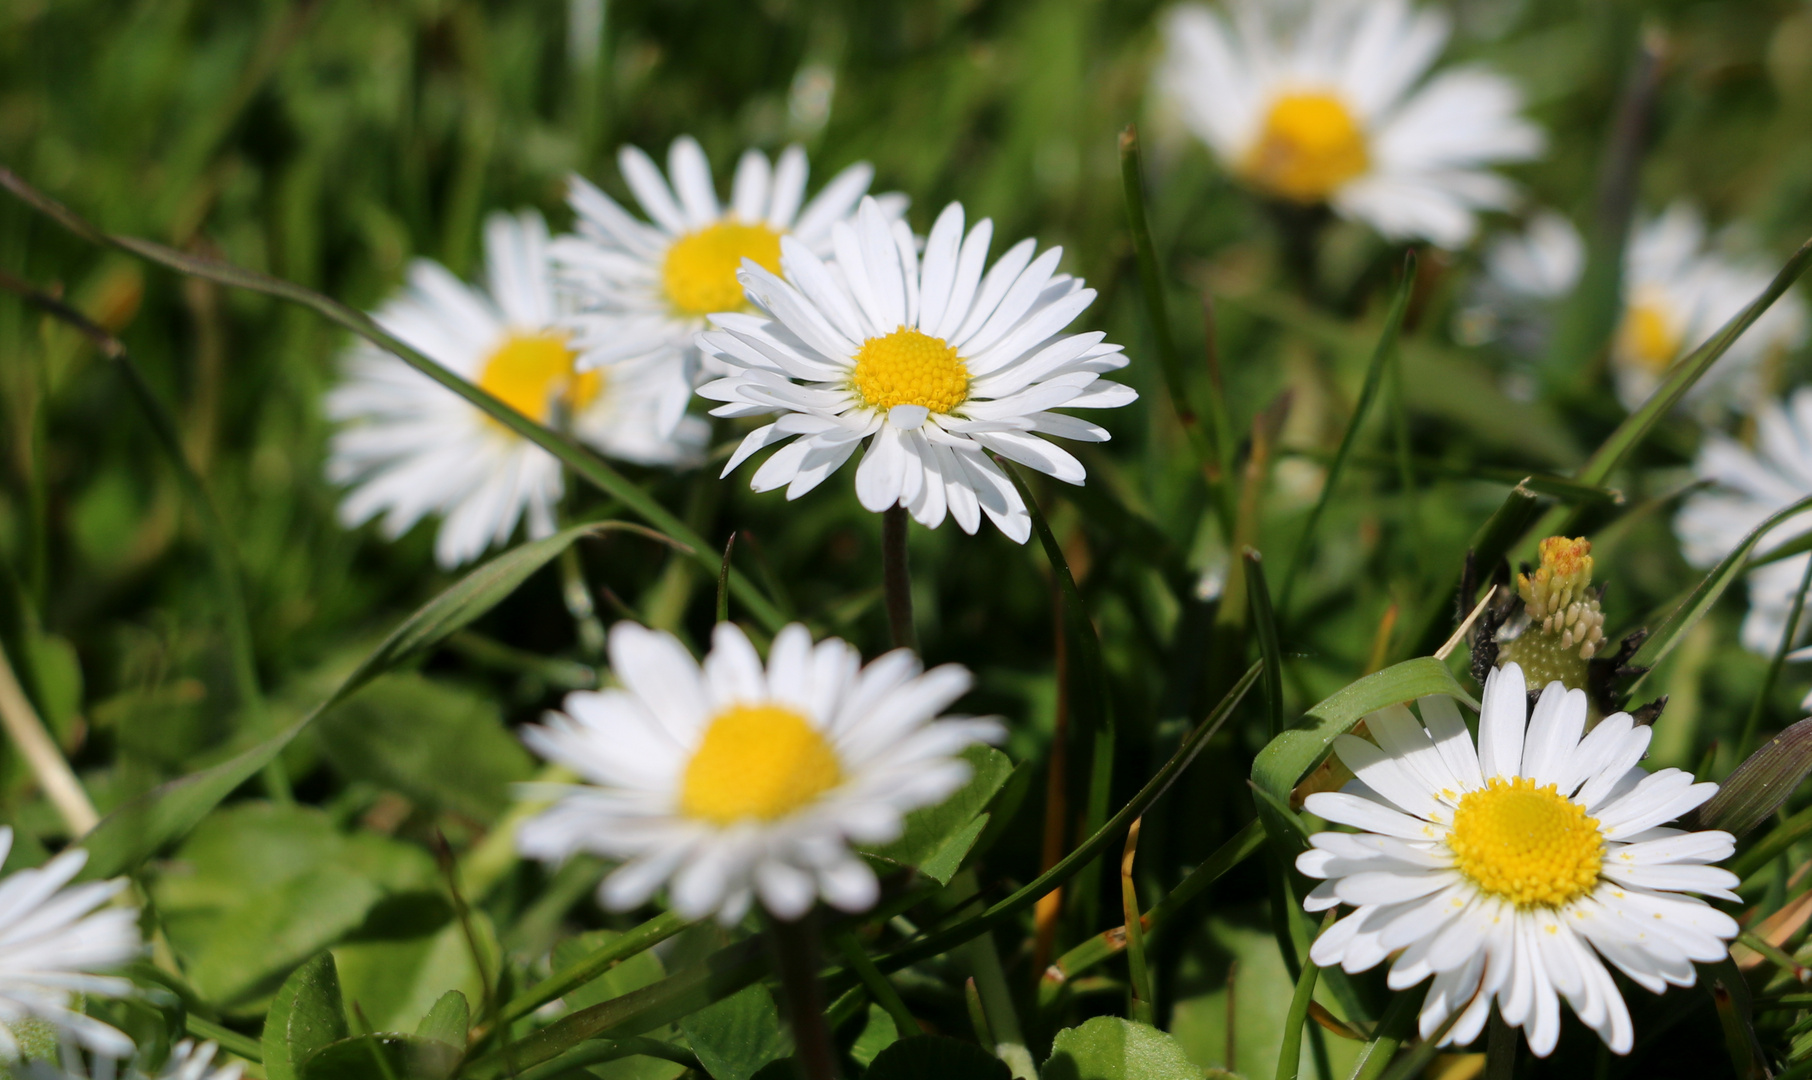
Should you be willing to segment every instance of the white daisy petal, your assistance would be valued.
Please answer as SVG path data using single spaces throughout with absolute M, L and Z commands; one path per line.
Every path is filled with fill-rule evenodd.
M 1521 767 L 1527 709 L 1525 682 L 1520 665 L 1510 664 L 1490 672 L 1482 696 L 1482 709 L 1479 722 L 1479 756 L 1481 769 L 1485 778 L 1517 776 Z

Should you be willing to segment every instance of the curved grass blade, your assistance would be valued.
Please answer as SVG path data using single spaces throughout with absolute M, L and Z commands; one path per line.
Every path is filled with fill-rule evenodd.
M 488 415 L 493 420 L 548 451 L 579 476 L 615 498 L 648 523 L 684 544 L 686 553 L 713 575 L 721 566 L 710 554 L 710 546 L 684 521 L 573 437 L 538 424 L 475 384 L 465 380 L 382 329 L 371 318 L 328 297 L 279 278 L 217 260 L 199 257 L 139 238 L 106 233 L 26 183 L 12 171 L 0 165 L 0 186 L 76 235 L 95 244 L 113 247 L 184 274 L 282 299 L 307 308 L 393 354 Z M 730 586 L 752 615 L 770 630 L 777 631 L 786 621 L 778 607 L 745 576 L 732 570 Z
M 1750 532 L 1739 545 L 1714 567 L 1686 599 L 1650 636 L 1629 662 L 1631 666 L 1652 668 L 1669 654 L 1684 634 L 1706 614 L 1728 588 L 1745 571 L 1749 554 L 1768 532 L 1781 523 L 1812 506 L 1812 495 L 1793 503 L 1772 515 Z M 1647 679 L 1645 675 L 1632 686 L 1631 693 Z
M 518 587 L 524 580 L 582 537 L 621 529 L 671 543 L 675 542 L 641 526 L 622 522 L 602 522 L 573 527 L 541 540 L 519 546 L 477 568 L 406 619 L 325 700 L 282 731 L 211 768 L 163 785 L 109 813 L 81 843 L 90 852 L 82 879 L 108 878 L 129 870 L 181 838 L 223 799 L 277 756 L 311 722 L 377 676 L 406 661 L 483 615 Z
M 1264 671 L 1263 679 L 1267 713 L 1267 735 L 1273 739 L 1282 732 L 1283 712 L 1281 654 L 1275 617 L 1263 569 L 1262 554 L 1248 546 L 1242 554 L 1255 635 L 1258 640 Z
M 204 482 L 187 457 L 175 421 L 156 394 L 121 341 L 75 309 L 10 274 L 0 270 L 0 287 L 19 295 L 22 299 L 76 330 L 116 367 L 143 411 L 157 441 L 174 468 L 180 484 L 198 518 L 213 568 L 225 619 L 235 691 L 251 730 L 262 730 L 266 704 L 257 671 L 255 650 L 239 564 L 226 527 Z M 288 802 L 291 796 L 288 779 L 275 761 L 264 771 L 268 792 L 275 801 Z
M 1403 275 L 1392 301 L 1382 330 L 1369 361 L 1359 398 L 1323 483 L 1321 492 L 1304 526 L 1284 576 L 1279 607 L 1287 615 L 1297 576 L 1312 546 L 1317 525 L 1335 490 L 1354 443 L 1379 389 L 1387 360 L 1396 346 L 1416 279 L 1416 257 L 1413 249 L 1405 257 Z

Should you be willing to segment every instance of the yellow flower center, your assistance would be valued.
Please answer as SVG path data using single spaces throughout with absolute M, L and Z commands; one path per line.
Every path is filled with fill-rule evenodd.
M 957 350 L 943 340 L 903 326 L 884 336 L 867 339 L 856 353 L 851 385 L 866 405 L 883 412 L 899 405 L 918 405 L 934 413 L 950 413 L 969 398 L 969 373 Z
M 684 773 L 680 799 L 682 814 L 723 826 L 746 819 L 773 821 L 802 808 L 843 781 L 841 765 L 829 742 L 803 717 L 783 705 L 735 705 L 713 718 Z
M 581 411 L 597 399 L 603 388 L 604 380 L 601 371 L 575 372 L 576 354 L 568 348 L 566 335 L 560 331 L 529 334 L 512 334 L 487 358 L 477 384 L 520 413 L 540 423 L 547 423 L 555 399 L 559 400 L 569 412 Z
M 1680 330 L 1666 308 L 1654 302 L 1636 302 L 1626 310 L 1617 336 L 1618 354 L 1642 368 L 1657 373 L 1665 371 L 1677 358 L 1681 342 Z
M 1345 183 L 1368 171 L 1369 157 L 1365 135 L 1352 113 L 1335 95 L 1319 92 L 1303 92 L 1280 95 L 1267 113 L 1262 131 L 1241 165 L 1250 182 L 1271 193 L 1303 204 L 1324 201 Z
M 740 310 L 745 304 L 745 293 L 735 274 L 746 256 L 776 274 L 780 273 L 780 233 L 763 224 L 747 224 L 725 220 L 680 237 L 669 247 L 662 270 L 663 283 L 670 303 L 680 315 L 703 316 L 718 312 Z
M 1562 905 L 1589 891 L 1598 881 L 1604 844 L 1597 820 L 1585 816 L 1584 806 L 1559 794 L 1554 784 L 1537 787 L 1532 779 L 1519 777 L 1508 781 L 1493 777 L 1484 789 L 1470 792 L 1460 800 L 1447 842 L 1456 855 L 1456 867 L 1484 892 L 1506 899 L 1521 907 Z

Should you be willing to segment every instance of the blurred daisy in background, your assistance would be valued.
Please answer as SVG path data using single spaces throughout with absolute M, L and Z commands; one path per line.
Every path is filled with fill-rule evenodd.
M 0 880 L 0 1060 L 17 1061 L 21 1050 L 18 1034 L 34 1020 L 49 1025 L 61 1038 L 101 1055 L 122 1058 L 134 1053 L 134 1043 L 118 1030 L 81 1012 L 77 994 L 114 998 L 129 994 L 133 987 L 126 979 L 106 974 L 138 956 L 142 947 L 136 908 L 106 905 L 127 887 L 126 879 L 69 884 L 87 863 L 88 851 L 73 846 L 42 866 L 18 871 Z M 0 863 L 10 854 L 14 836 L 12 827 L 0 827 Z
M 534 752 L 579 774 L 581 785 L 532 785 L 555 803 L 523 827 L 518 841 L 525 856 L 561 861 L 580 851 L 625 861 L 600 887 L 603 903 L 618 910 L 642 906 L 667 883 L 671 908 L 689 920 L 714 915 L 727 926 L 738 921 L 757 897 L 769 913 L 788 922 L 805 914 L 820 896 L 841 911 L 866 911 L 879 895 L 875 874 L 849 843 L 883 844 L 900 836 L 906 812 L 942 801 L 969 780 L 970 766 L 956 755 L 973 743 L 997 741 L 1005 732 L 994 719 L 939 718 L 972 685 L 969 671 L 951 664 L 925 672 L 913 652 L 895 649 L 863 668 L 858 651 L 838 638 L 814 643 L 803 625 L 791 624 L 777 633 L 765 666 L 740 627 L 719 623 L 702 667 L 673 635 L 623 621 L 609 633 L 609 663 L 622 689 L 575 693 L 523 737 Z
M 571 309 L 552 280 L 546 225 L 538 213 L 492 214 L 485 227 L 487 289 L 469 287 L 433 260 L 416 260 L 409 269 L 409 289 L 373 314 L 386 331 L 538 423 L 564 429 L 608 456 L 643 464 L 695 463 L 709 432 L 705 421 L 681 415 L 690 387 L 675 374 L 656 367 L 626 365 L 580 373 L 562 314 Z M 544 537 L 555 530 L 555 508 L 564 488 L 559 460 L 390 354 L 361 341 L 346 356 L 344 381 L 326 397 L 326 414 L 340 426 L 331 439 L 327 473 L 332 482 L 353 485 L 339 511 L 349 528 L 382 514 L 382 532 L 394 539 L 430 513 L 444 516 L 434 547 L 438 563 L 448 568 L 473 560 L 492 544 L 505 544 L 525 516 L 530 537 Z M 678 396 L 678 413 L 662 406 Z
M 1694 476 L 1712 486 L 1688 495 L 1673 523 L 1686 560 L 1695 567 L 1710 568 L 1739 546 L 1745 537 L 1766 519 L 1812 493 L 1812 387 L 1800 387 L 1783 402 L 1767 401 L 1755 411 L 1756 432 L 1753 449 L 1717 431 L 1707 432 L 1694 466 Z M 1754 652 L 1771 657 L 1779 645 L 1787 617 L 1812 554 L 1798 554 L 1761 566 L 1747 575 L 1750 605 L 1740 631 L 1743 646 Z M 1758 556 L 1804 533 L 1812 524 L 1812 511 L 1792 516 L 1765 534 L 1754 551 Z
M 240 1080 L 245 1067 L 239 1061 L 218 1065 L 214 1063 L 219 1047 L 213 1042 L 196 1043 L 191 1039 L 185 1039 L 170 1047 L 169 1055 L 161 1068 L 147 1069 L 136 1059 L 123 1074 L 123 1080 Z M 115 1080 L 122 1077 L 117 1059 L 95 1054 L 91 1067 L 83 1062 L 79 1055 L 65 1048 L 58 1064 L 38 1058 L 28 1062 L 21 1072 L 24 1080 Z
M 1061 333 L 1096 296 L 1078 279 L 1057 272 L 1060 247 L 1034 258 L 1035 241 L 1021 240 L 984 272 L 993 224 L 985 219 L 964 234 L 964 209 L 954 202 L 940 214 L 920 255 L 910 228 L 867 198 L 854 221 L 832 228 L 833 262 L 825 263 L 804 244 L 789 238 L 782 244 L 783 279 L 764 267 L 747 264 L 738 275 L 762 314 L 719 314 L 699 344 L 732 374 L 699 388 L 701 396 L 723 402 L 712 414 L 733 417 L 781 414 L 746 437 L 723 470 L 726 476 L 757 450 L 793 439 L 756 470 L 750 485 L 759 492 L 784 487 L 794 500 L 821 483 L 868 440 L 854 483 L 861 505 L 875 513 L 903 505 L 921 524 L 934 529 L 948 516 L 973 535 L 984 513 L 1011 539 L 1023 544 L 1030 536 L 1030 516 L 1011 481 L 985 450 L 1079 486 L 1087 475 L 1079 460 L 1041 435 L 1101 443 L 1110 435 L 1097 424 L 1050 411 L 1057 408 L 1112 408 L 1137 399 L 1131 387 L 1097 380 L 1128 361 L 1100 332 Z
M 1659 216 L 1640 225 L 1633 234 L 1624 259 L 1624 311 L 1611 351 L 1616 394 L 1626 409 L 1634 410 L 1653 393 L 1671 364 L 1710 337 L 1768 287 L 1776 271 L 1769 264 L 1751 259 L 1738 259 L 1711 248 L 1700 214 L 1685 203 L 1675 203 Z M 1796 295 L 1778 298 L 1689 391 L 1687 402 L 1746 406 L 1760 395 L 1763 359 L 1772 351 L 1796 348 L 1806 339 L 1807 322 L 1804 304 Z
M 1585 258 L 1584 243 L 1578 231 L 1566 217 L 1552 210 L 1542 209 L 1532 213 L 1523 231 L 1498 233 L 1485 248 L 1482 258 L 1483 271 L 1469 282 L 1468 297 L 1456 315 L 1455 336 L 1461 343 L 1474 346 L 1497 342 L 1521 359 L 1538 360 L 1549 343 L 1562 299 L 1572 293 L 1582 273 Z M 1524 373 L 1514 382 L 1520 399 L 1533 398 L 1536 389 Z
M 1306 811 L 1360 832 L 1318 832 L 1296 864 L 1306 876 L 1324 880 L 1305 898 L 1305 909 L 1321 912 L 1347 903 L 1357 909 L 1322 933 L 1310 950 L 1314 963 L 1361 973 L 1396 953 L 1387 984 L 1402 991 L 1434 976 L 1419 1018 L 1424 1039 L 1459 1013 L 1443 1044 L 1467 1045 L 1481 1033 L 1494 1001 L 1507 1024 L 1523 1028 L 1531 1051 L 1544 1057 L 1555 1048 L 1560 1026 L 1559 997 L 1618 1054 L 1630 1051 L 1634 1034 L 1627 1007 L 1604 961 L 1653 993 L 1695 982 L 1695 964 L 1722 961 L 1739 926 L 1693 893 L 1735 901 L 1736 875 L 1711 865 L 1732 853 L 1735 839 L 1725 831 L 1684 832 L 1664 825 L 1707 801 L 1718 789 L 1676 768 L 1647 773 L 1637 764 L 1648 748 L 1652 730 L 1619 711 L 1586 732 L 1587 694 L 1552 681 L 1530 714 L 1522 669 L 1513 663 L 1490 672 L 1484 690 L 1476 745 L 1452 698 L 1420 698 L 1420 722 L 1405 706 L 1393 706 L 1365 718 L 1374 741 L 1339 735 L 1333 749 L 1357 778 L 1344 791 L 1309 794 Z
M 848 217 L 869 189 L 874 169 L 864 162 L 846 167 L 807 203 L 808 158 L 798 145 L 787 147 L 773 164 L 758 150 L 748 149 L 737 164 L 728 207 L 719 204 L 708 160 L 695 139 L 681 135 L 670 146 L 666 178 L 643 150 L 627 145 L 618 152 L 619 170 L 649 221 L 638 220 L 591 183 L 576 175 L 570 178 L 569 201 L 576 215 L 576 234 L 556 239 L 552 250 L 562 276 L 578 297 L 578 311 L 568 318 L 582 370 L 628 362 L 676 370 L 685 384 L 686 394 L 663 402 L 664 419 L 675 420 L 685 408 L 700 365 L 694 339 L 712 313 L 743 309 L 747 302 L 736 275 L 745 258 L 778 273 L 782 236 L 791 236 L 817 253 L 828 254 L 831 225 Z M 903 194 L 877 196 L 877 203 L 891 218 L 900 216 L 908 203 Z
M 1407 0 L 1331 0 L 1315 3 L 1232 0 L 1225 16 L 1202 4 L 1180 4 L 1166 20 L 1167 55 L 1158 75 L 1159 85 L 1181 109 L 1185 122 L 1231 173 L 1267 196 L 1302 205 L 1327 204 L 1341 216 L 1365 222 L 1393 240 L 1424 239 L 1449 249 L 1465 245 L 1475 232 L 1475 212 L 1508 207 L 1515 189 L 1488 166 L 1536 157 L 1545 145 L 1542 131 L 1518 115 L 1522 96 L 1510 81 L 1475 66 L 1447 71 L 1422 81 L 1448 40 L 1449 22 L 1439 11 L 1413 9 Z

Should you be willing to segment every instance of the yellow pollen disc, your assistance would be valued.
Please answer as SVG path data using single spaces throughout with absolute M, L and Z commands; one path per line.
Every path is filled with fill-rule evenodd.
M 1302 203 L 1322 202 L 1347 182 L 1365 173 L 1370 165 L 1365 135 L 1352 113 L 1336 96 L 1327 93 L 1304 92 L 1280 95 L 1271 106 L 1259 136 L 1245 156 L 1240 168 L 1251 182 L 1270 193 Z
M 595 401 L 603 388 L 603 377 L 600 371 L 575 372 L 576 355 L 567 347 L 565 334 L 557 332 L 534 334 L 513 334 L 486 360 L 477 384 L 527 417 L 543 423 L 548 422 L 552 404 L 557 399 L 571 412 L 580 411 Z
M 807 720 L 791 709 L 775 705 L 738 705 L 713 717 L 683 776 L 679 807 L 684 815 L 723 826 L 746 819 L 773 821 L 796 811 L 843 782 L 841 764 L 831 746 Z
M 1680 331 L 1666 309 L 1658 304 L 1637 302 L 1626 310 L 1617 337 L 1617 353 L 1640 367 L 1656 373 L 1664 372 L 1677 358 L 1681 342 Z
M 1538 787 L 1530 778 L 1518 777 L 1511 780 L 1492 778 L 1485 789 L 1468 793 L 1459 804 L 1447 843 L 1456 855 L 1456 867 L 1483 891 L 1510 901 L 1520 907 L 1560 906 L 1589 891 L 1598 881 L 1604 844 L 1596 819 L 1587 817 L 1583 806 L 1559 794 L 1554 784 Z
M 943 340 L 903 326 L 886 336 L 867 339 L 856 353 L 851 385 L 866 405 L 884 412 L 898 405 L 918 405 L 934 413 L 950 413 L 969 398 L 969 372 L 955 349 Z
M 747 224 L 724 220 L 678 238 L 668 249 L 661 276 L 668 299 L 677 312 L 698 317 L 718 312 L 739 310 L 745 306 L 745 292 L 735 276 L 744 258 L 749 258 L 776 274 L 780 273 L 780 233 L 762 224 Z

